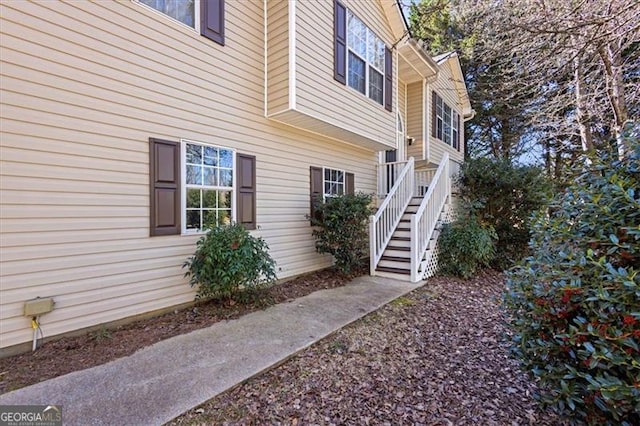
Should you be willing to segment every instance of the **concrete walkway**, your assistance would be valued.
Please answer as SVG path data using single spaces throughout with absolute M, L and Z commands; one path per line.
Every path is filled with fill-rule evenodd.
M 414 284 L 381 277 L 360 277 L 343 287 L 319 291 L 293 301 L 272 306 L 263 311 L 254 312 L 234 320 L 219 322 L 207 328 L 171 338 L 143 349 L 131 355 L 94 368 L 76 372 L 8 393 L 0 396 L 0 405 L 27 404 L 62 405 L 63 425 L 160 425 L 241 382 L 280 362 L 324 337 L 423 284 Z

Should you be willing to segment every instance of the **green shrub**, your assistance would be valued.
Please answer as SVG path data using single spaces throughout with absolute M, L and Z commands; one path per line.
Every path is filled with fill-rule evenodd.
M 371 206 L 372 196 L 367 194 L 360 193 L 353 195 L 344 195 L 327 198 L 325 202 L 316 204 L 316 217 L 308 217 L 314 227 L 312 234 L 316 238 L 315 248 L 320 253 L 327 253 L 333 255 L 336 268 L 344 274 L 349 274 L 362 265 L 368 253 L 368 220 L 372 212 Z
M 438 261 L 441 272 L 466 278 L 473 276 L 481 268 L 489 266 L 495 255 L 495 249 L 494 245 L 495 233 L 491 227 L 483 227 L 475 216 L 464 215 L 451 223 L 443 225 L 442 233 L 439 238 L 439 248 Z
M 640 424 L 640 146 L 637 137 L 629 142 L 631 149 L 626 159 L 594 159 L 588 171 L 581 173 L 574 183 L 555 199 L 548 214 L 539 214 L 535 219 L 531 244 L 533 255 L 508 273 L 505 305 L 511 315 L 511 324 L 514 331 L 512 349 L 523 364 L 541 383 L 541 400 L 562 413 L 590 424 Z
M 541 208 L 548 200 L 551 186 L 540 168 L 531 166 L 515 166 L 508 161 L 499 161 L 485 158 L 465 160 L 459 178 L 460 193 L 464 202 L 469 206 L 471 213 L 477 216 L 481 223 L 491 226 L 497 235 L 496 252 L 492 265 L 498 269 L 506 269 L 526 255 L 530 233 L 530 218 L 533 212 Z
M 198 286 L 197 298 L 221 298 L 234 299 L 243 290 L 251 290 L 266 286 L 274 282 L 276 278 L 275 263 L 268 252 L 268 246 L 264 240 L 253 236 L 240 224 L 232 224 L 212 228 L 198 240 L 196 252 L 182 266 L 188 268 L 185 276 L 190 278 L 190 286 Z

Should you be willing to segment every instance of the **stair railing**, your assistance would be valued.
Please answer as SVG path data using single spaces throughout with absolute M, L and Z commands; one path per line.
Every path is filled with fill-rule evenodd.
M 405 160 L 401 162 L 393 162 L 378 164 L 377 166 L 378 170 L 377 177 L 377 194 L 380 198 L 384 198 L 390 191 L 396 181 L 398 176 L 407 163 Z
M 414 160 L 412 156 L 397 176 L 395 182 L 375 214 L 370 216 L 369 226 L 370 230 L 370 271 L 371 275 L 375 275 L 375 270 L 397 226 L 413 195 L 415 182 L 414 165 Z
M 445 153 L 439 166 L 430 182 L 429 187 L 421 203 L 416 212 L 411 218 L 411 282 L 417 282 L 422 278 L 420 272 L 421 263 L 434 232 L 440 215 L 450 196 L 449 154 Z
M 415 187 L 414 196 L 419 197 L 424 197 L 428 189 L 429 185 L 433 178 L 437 169 L 433 167 L 432 169 L 420 170 L 415 170 Z

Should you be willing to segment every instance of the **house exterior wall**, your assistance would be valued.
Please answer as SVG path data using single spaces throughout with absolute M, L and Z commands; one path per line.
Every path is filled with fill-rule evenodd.
M 371 139 L 395 145 L 395 112 L 388 112 L 384 107 L 348 86 L 343 85 L 334 80 L 333 75 L 334 50 L 333 33 L 333 1 L 297 1 L 296 10 L 297 27 L 296 44 L 296 109 L 304 113 L 321 119 Z M 395 41 L 379 2 L 367 2 L 347 0 L 343 4 L 357 16 L 382 39 L 387 46 L 391 46 Z M 353 120 L 354 114 L 358 116 L 358 120 Z
M 462 116 L 462 107 L 460 100 L 450 67 L 445 63 L 438 68 L 440 68 L 437 79 L 434 83 L 428 84 L 425 99 L 427 127 L 426 125 L 429 148 L 429 155 L 428 159 L 430 163 L 439 164 L 445 152 L 449 153 L 450 159 L 460 163 L 464 160 L 465 142 L 463 134 L 461 145 L 459 150 L 454 148 L 438 139 L 432 136 L 432 91 L 435 90 L 439 95 L 450 107 L 454 109 Z M 460 131 L 464 134 L 462 127 Z
M 268 18 L 267 49 L 268 61 L 268 77 L 267 113 L 271 118 L 296 127 L 334 137 L 370 149 L 389 149 L 395 147 L 395 111 L 387 111 L 384 107 L 348 86 L 334 80 L 334 1 L 292 1 L 267 0 Z M 344 0 L 344 5 L 356 15 L 384 41 L 387 46 L 392 46 L 395 40 L 382 8 L 377 1 L 365 2 L 354 0 Z M 280 9 L 288 9 L 289 13 L 284 18 Z M 394 60 L 394 76 L 397 76 L 397 65 Z M 286 47 L 284 40 L 284 32 L 288 33 Z M 290 81 L 284 82 L 285 70 Z M 359 120 L 351 119 L 356 114 Z
M 407 106 L 406 104 L 407 100 L 406 85 L 403 81 L 399 80 L 398 83 L 398 107 L 399 113 L 403 121 L 405 128 L 405 134 L 407 131 L 406 127 L 407 125 Z
M 289 2 L 285 1 L 266 1 L 267 19 L 267 68 L 267 114 L 270 115 L 287 110 L 289 105 L 289 68 L 290 64 L 289 55 L 289 44 L 291 41 L 289 34 Z
M 408 148 L 408 157 L 414 157 L 415 161 L 424 159 L 423 154 L 423 148 L 425 139 L 423 133 L 424 108 L 423 95 L 423 82 L 418 82 L 407 85 L 407 136 L 414 138 L 414 142 Z
M 328 166 L 354 173 L 356 191 L 375 192 L 377 153 L 265 119 L 263 1 L 227 1 L 224 46 L 213 43 L 186 26 L 134 2 L 13 2 L 0 3 L 1 27 L 2 93 L 1 189 L 0 348 L 31 340 L 30 320 L 22 315 L 24 301 L 38 296 L 55 298 L 55 309 L 40 319 L 46 337 L 192 301 L 195 294 L 183 277 L 182 263 L 194 250 L 198 235 L 149 237 L 149 136 L 171 140 L 187 139 L 226 147 L 257 157 L 257 230 L 251 233 L 265 238 L 278 265 L 279 279 L 328 266 L 330 259 L 316 254 L 310 228 L 305 216 L 309 211 L 309 166 Z M 369 25 L 378 25 L 365 3 L 349 2 Z M 300 12 L 309 19 L 317 2 L 303 2 L 310 10 Z M 339 87 L 346 92 L 344 104 L 353 108 L 348 87 Z M 359 109 L 344 109 L 344 116 L 359 117 Z M 316 92 L 320 99 L 336 92 Z M 275 15 L 283 11 L 268 9 Z

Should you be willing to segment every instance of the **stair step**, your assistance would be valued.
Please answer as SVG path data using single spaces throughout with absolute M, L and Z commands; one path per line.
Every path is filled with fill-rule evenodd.
M 410 252 L 410 247 L 396 246 L 388 245 L 386 249 L 389 250 L 393 250 Z
M 392 236 L 390 240 L 393 241 L 411 241 L 410 237 L 398 237 Z
M 409 231 L 412 229 L 409 227 L 404 227 L 398 226 L 396 229 L 396 231 Z
M 404 257 L 388 255 L 382 255 L 381 260 L 397 262 L 406 263 L 410 263 L 411 259 L 408 257 Z
M 410 275 L 410 273 L 409 269 L 404 269 L 388 267 L 382 267 L 380 266 L 376 268 L 376 271 L 393 273 L 403 275 Z

